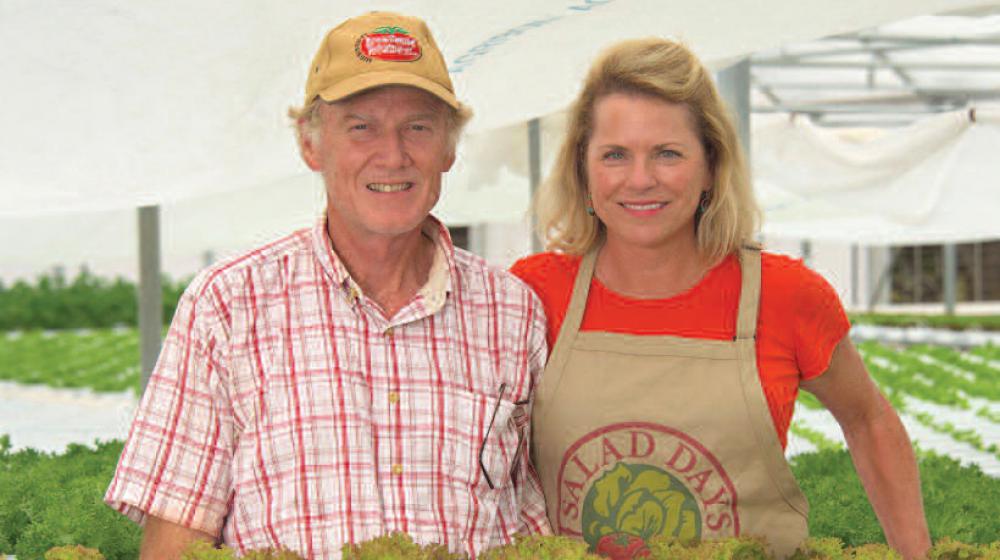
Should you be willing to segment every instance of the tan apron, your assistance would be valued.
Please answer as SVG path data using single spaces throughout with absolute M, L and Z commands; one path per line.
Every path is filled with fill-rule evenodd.
M 743 248 L 740 253 L 742 280 L 736 340 L 726 341 L 579 331 L 598 252 L 590 251 L 581 262 L 568 310 L 536 395 L 533 430 L 535 462 L 544 488 L 549 519 L 554 532 L 584 538 L 596 551 L 660 535 L 713 539 L 739 535 L 765 536 L 777 557 L 788 557 L 806 537 L 808 505 L 784 457 L 756 369 L 755 337 L 760 287 L 760 250 Z

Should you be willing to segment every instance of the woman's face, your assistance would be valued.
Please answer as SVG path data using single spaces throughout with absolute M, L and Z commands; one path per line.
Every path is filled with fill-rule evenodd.
M 675 243 L 695 243 L 695 215 L 701 192 L 710 188 L 711 178 L 705 153 L 694 124 L 694 119 L 686 105 L 669 103 L 647 95 L 615 93 L 597 99 L 594 107 L 593 131 L 586 153 L 586 167 L 591 199 L 596 214 L 607 227 L 607 245 L 621 243 L 648 248 L 676 247 Z

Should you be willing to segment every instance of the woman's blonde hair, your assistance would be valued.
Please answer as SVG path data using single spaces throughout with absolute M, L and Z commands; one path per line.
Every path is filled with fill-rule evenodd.
M 712 81 L 710 74 L 690 50 L 677 42 L 656 38 L 623 41 L 607 49 L 591 67 L 582 90 L 570 109 L 566 136 L 560 149 L 553 172 L 536 194 L 533 206 L 537 219 L 538 236 L 546 241 L 547 249 L 582 255 L 599 242 L 605 227 L 597 218 L 587 214 L 588 190 L 586 168 L 586 153 L 593 130 L 593 112 L 597 99 L 615 93 L 646 95 L 672 103 L 681 103 L 688 107 L 703 145 L 712 182 L 705 211 L 698 210 L 695 222 L 698 250 L 715 262 L 751 240 L 760 218 L 760 212 L 752 192 L 749 173 L 734 124 Z

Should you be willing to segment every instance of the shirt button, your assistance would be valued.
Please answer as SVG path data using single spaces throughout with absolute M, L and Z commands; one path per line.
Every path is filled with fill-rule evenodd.
M 388 399 L 390 404 L 396 404 L 399 400 L 399 394 L 396 392 L 390 392 L 388 395 Z
M 403 466 L 397 463 L 398 464 L 393 464 L 391 468 L 391 472 L 392 474 L 397 476 L 402 474 L 403 470 Z
M 392 327 L 388 327 L 384 332 L 385 336 L 392 338 L 393 336 L 393 329 Z

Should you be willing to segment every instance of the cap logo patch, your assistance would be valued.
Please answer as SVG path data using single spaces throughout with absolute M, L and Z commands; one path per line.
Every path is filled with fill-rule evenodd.
M 376 29 L 361 36 L 356 42 L 355 49 L 358 57 L 366 62 L 370 62 L 374 59 L 393 62 L 408 62 L 417 60 L 423 55 L 418 41 L 403 28 L 392 26 L 385 26 Z

